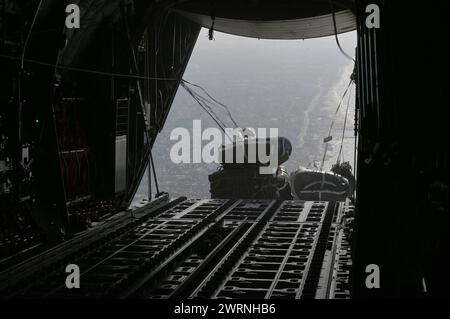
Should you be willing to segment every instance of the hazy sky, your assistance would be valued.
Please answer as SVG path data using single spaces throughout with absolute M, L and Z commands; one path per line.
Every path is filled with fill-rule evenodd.
M 345 67 L 352 64 L 338 49 L 334 37 L 305 40 L 261 40 L 234 36 L 216 32 L 214 41 L 209 41 L 205 28 L 200 35 L 185 74 L 184 78 L 204 87 L 216 98 L 233 108 L 233 113 L 241 126 L 249 126 L 266 127 L 266 119 L 276 116 L 277 112 L 301 112 L 302 107 L 309 103 L 312 96 L 316 94 L 315 88 L 319 85 L 326 86 L 331 86 L 341 77 Z M 183 104 L 194 102 L 186 99 L 186 93 L 180 89 L 171 112 L 170 116 L 176 118 L 183 115 Z M 338 36 L 344 50 L 350 54 L 354 52 L 356 40 L 354 32 Z M 202 113 L 200 107 L 190 108 L 190 117 Z M 258 112 L 260 116 L 255 118 L 254 112 Z

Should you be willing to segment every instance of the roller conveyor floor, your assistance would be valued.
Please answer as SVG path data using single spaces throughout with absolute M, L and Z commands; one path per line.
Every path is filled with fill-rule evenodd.
M 10 298 L 134 298 L 157 299 L 188 298 L 227 299 L 309 299 L 350 298 L 349 280 L 352 261 L 346 220 L 353 215 L 353 207 L 345 203 L 255 200 L 195 200 L 180 198 L 170 202 L 145 206 L 132 213 L 126 213 L 49 250 L 0 272 L 0 295 Z M 66 265 L 78 265 L 80 272 L 80 287 L 71 289 L 66 286 Z

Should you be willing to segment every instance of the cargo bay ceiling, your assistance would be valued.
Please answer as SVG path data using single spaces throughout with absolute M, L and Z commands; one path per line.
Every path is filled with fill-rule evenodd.
M 91 41 L 95 41 L 93 37 L 96 31 L 107 21 L 121 21 L 121 8 L 126 7 L 132 8 L 130 12 L 130 27 L 131 36 L 136 43 L 140 40 L 144 31 L 148 26 L 152 26 L 161 16 L 175 13 L 200 26 L 218 31 L 235 35 L 264 39 L 304 39 L 328 36 L 351 31 L 356 30 L 356 17 L 354 13 L 354 0 L 342 0 L 338 1 L 322 0 L 299 1 L 293 0 L 251 0 L 247 1 L 237 0 L 138 0 L 78 0 L 81 11 L 81 29 L 68 33 L 71 35 L 66 46 L 67 62 L 82 52 Z M 83 27 L 83 21 L 88 21 L 88 27 Z M 335 26 L 331 12 L 335 14 Z
M 185 17 L 207 28 L 214 27 L 215 30 L 236 35 L 264 39 L 303 39 L 328 36 L 335 34 L 335 30 L 331 10 L 335 12 L 336 30 L 339 33 L 351 31 L 356 29 L 356 19 L 353 11 L 354 1 L 295 1 L 291 0 L 277 1 L 266 1 L 262 0 L 248 1 L 241 1 L 237 0 L 225 1 L 193 0 L 176 6 L 175 10 Z

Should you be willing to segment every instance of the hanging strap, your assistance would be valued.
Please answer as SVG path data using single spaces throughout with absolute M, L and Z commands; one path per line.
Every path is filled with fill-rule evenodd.
M 344 123 L 344 127 L 343 128 L 341 141 L 340 150 L 338 155 L 336 164 L 339 164 L 341 155 L 342 155 L 343 161 L 344 163 L 343 151 L 343 147 L 345 135 L 346 128 L 347 122 L 348 114 L 351 98 L 351 96 L 352 92 L 350 91 L 348 99 L 346 111 Z
M 211 13 L 211 19 L 212 23 L 208 33 L 208 37 L 210 41 L 214 40 L 214 30 L 216 17 L 215 12 L 215 7 L 214 0 L 212 0 L 210 1 Z
M 325 147 L 323 158 L 321 163 L 320 170 L 322 171 L 325 163 L 327 152 L 328 154 L 328 149 L 329 143 L 332 139 L 331 133 L 335 123 L 337 115 L 346 96 L 349 90 L 352 83 L 353 83 L 353 79 L 350 79 L 350 81 L 339 103 L 332 120 L 329 131 L 328 136 L 324 139 Z

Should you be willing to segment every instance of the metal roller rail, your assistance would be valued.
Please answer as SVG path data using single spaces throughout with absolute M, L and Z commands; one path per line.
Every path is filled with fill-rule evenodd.
M 272 298 L 295 299 L 301 296 L 307 282 L 306 277 L 309 272 L 319 239 L 319 234 L 328 215 L 332 214 L 328 208 L 335 205 L 331 203 L 294 202 L 284 202 L 278 206 L 273 207 L 274 211 L 263 220 L 255 228 L 255 232 L 243 240 L 241 247 L 237 247 L 234 253 L 229 256 L 218 269 L 217 273 L 213 275 L 196 292 L 193 297 L 233 299 L 237 298 L 254 299 Z
M 72 251 L 62 256 L 40 264 L 36 262 L 33 269 L 12 284 L 0 287 L 0 293 L 10 298 L 148 298 L 152 299 L 185 298 L 260 299 L 347 298 L 351 261 L 348 235 L 342 227 L 342 219 L 350 208 L 342 203 L 257 200 L 189 200 L 182 198 L 153 208 L 144 208 L 144 213 L 132 215 L 128 219 L 84 245 L 76 241 L 70 245 Z M 65 268 L 69 264 L 78 264 L 81 274 L 81 287 L 77 289 L 68 289 L 65 284 L 66 275 Z
M 259 224 L 265 222 L 267 214 L 275 210 L 276 202 L 272 201 L 239 201 L 230 209 L 222 217 L 211 230 L 199 241 L 199 245 L 177 264 L 173 265 L 172 269 L 167 269 L 154 281 L 153 285 L 141 293 L 140 297 L 156 299 L 177 298 L 186 298 L 191 297 L 198 287 L 210 274 L 214 277 L 218 273 L 224 273 L 223 269 L 217 270 L 218 265 L 223 265 L 223 260 L 227 260 L 237 246 L 242 245 L 247 242 L 250 235 Z M 204 242 L 212 242 L 205 248 Z
M 202 227 L 206 227 L 209 220 L 227 206 L 230 202 L 224 201 L 211 203 L 204 209 L 195 201 L 187 201 L 180 199 L 150 213 L 144 218 L 135 220 L 102 238 L 98 238 L 95 242 L 61 259 L 34 272 L 30 275 L 1 291 L 2 295 L 12 298 L 16 297 L 35 298 L 64 297 L 85 298 L 115 297 L 127 284 L 133 282 L 150 267 L 155 266 L 169 256 L 186 242 L 192 239 Z M 80 268 L 83 285 L 80 289 L 68 290 L 65 286 L 65 267 L 69 264 L 77 264 Z M 192 213 L 203 213 L 205 218 L 195 221 L 154 219 L 161 214 L 171 212 L 175 214 L 181 211 Z

